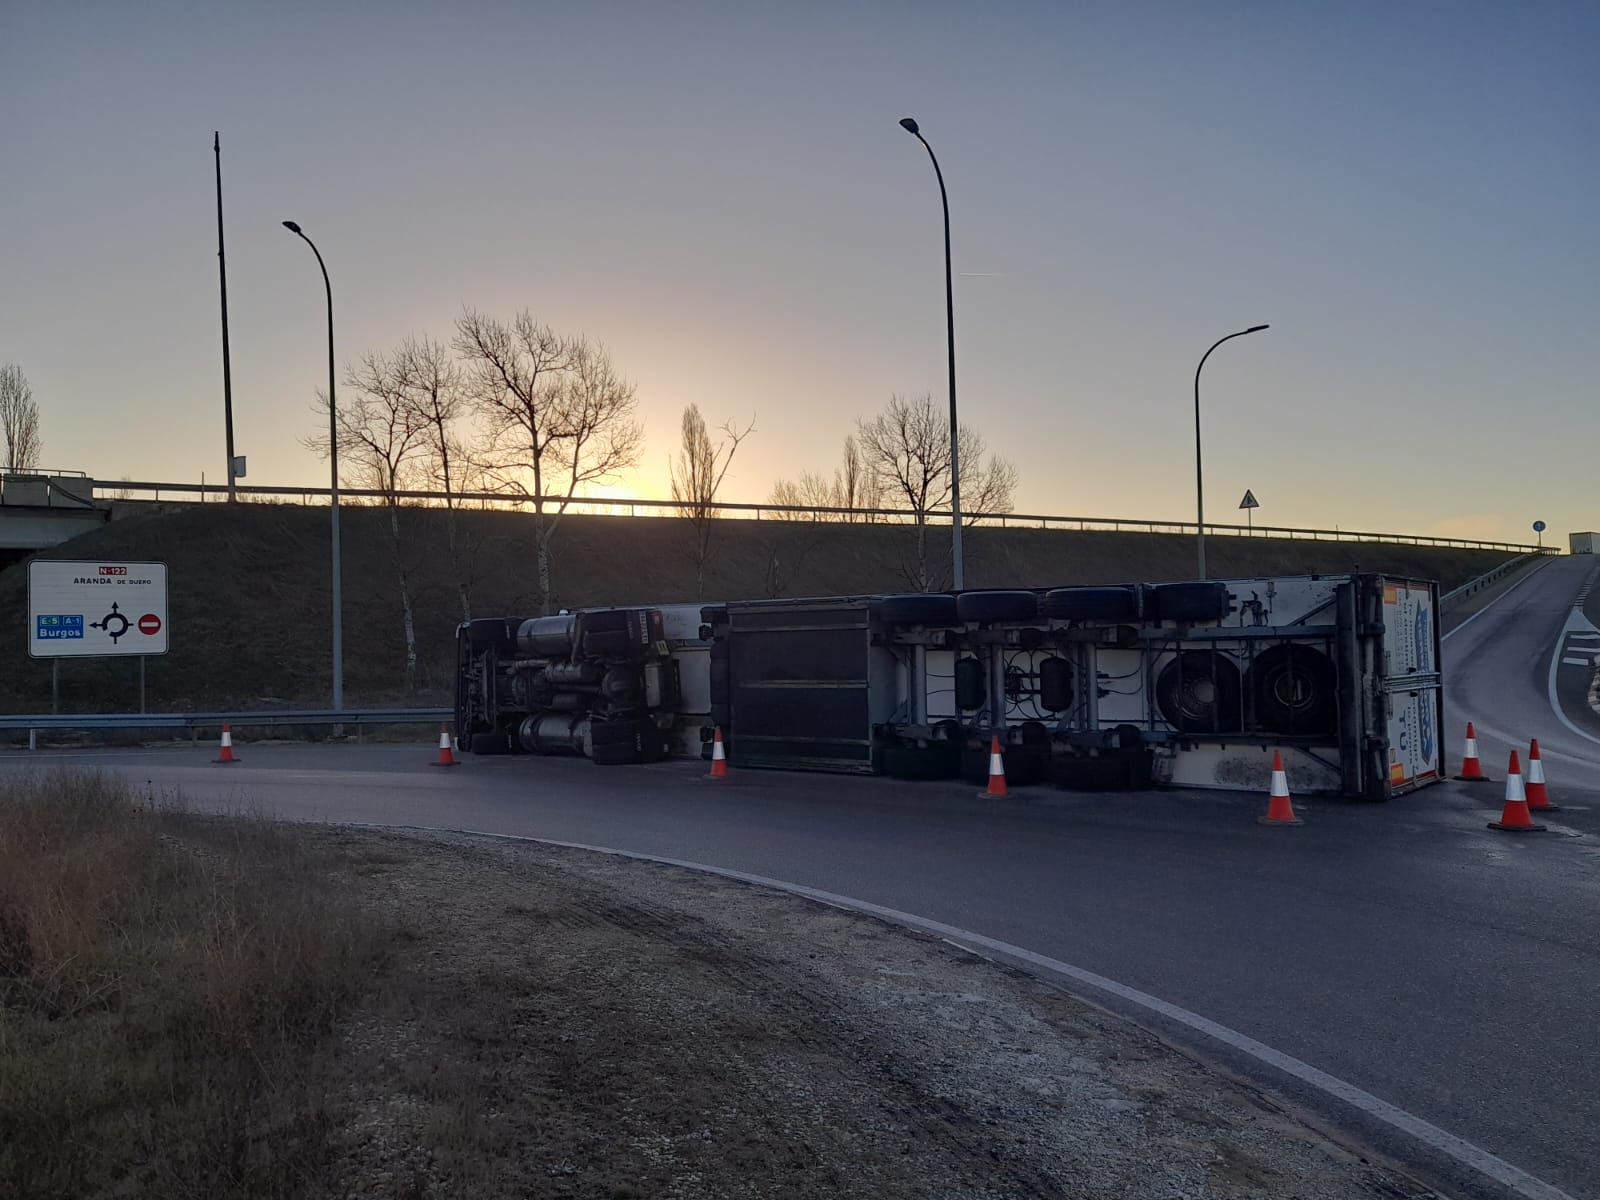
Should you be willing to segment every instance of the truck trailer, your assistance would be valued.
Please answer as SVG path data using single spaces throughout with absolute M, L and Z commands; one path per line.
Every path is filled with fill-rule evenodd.
M 734 766 L 878 774 L 904 779 L 985 778 L 991 739 L 1000 739 L 1010 781 L 1102 790 L 1151 786 L 1264 789 L 1274 750 L 1282 754 L 1295 790 L 1379 801 L 1438 780 L 1443 741 L 1437 586 L 1429 582 L 1354 574 L 1024 590 L 992 590 L 586 609 L 554 616 L 470 621 L 458 629 L 457 733 L 461 749 L 476 754 L 572 754 L 609 766 L 707 754 L 716 729 Z

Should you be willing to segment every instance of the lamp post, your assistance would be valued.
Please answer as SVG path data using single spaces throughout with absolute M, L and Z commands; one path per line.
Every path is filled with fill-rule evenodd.
M 231 367 L 226 282 L 222 187 L 220 168 L 220 131 L 214 131 L 214 149 L 216 177 L 220 306 L 221 311 L 222 348 L 228 491 L 228 501 L 233 504 L 237 500 L 236 467 L 231 388 Z
M 334 711 L 343 711 L 342 631 L 342 582 L 340 536 L 340 503 L 338 467 L 335 362 L 331 286 L 325 264 L 316 246 L 296 222 L 285 220 L 282 225 L 310 245 L 322 271 L 327 299 L 328 347 L 328 395 L 330 438 L 331 484 L 332 602 L 332 686 Z
M 947 195 L 939 163 L 930 145 L 922 135 L 915 119 L 908 117 L 900 120 L 899 124 L 923 144 L 932 161 L 939 187 L 943 212 L 947 323 L 948 385 L 950 421 L 950 446 L 953 586 L 958 592 L 964 588 L 959 472 L 959 428 L 957 414 L 953 304 L 953 285 L 951 261 L 949 209 Z
M 1196 371 L 1194 390 L 1195 416 L 1197 519 L 1198 579 L 1207 579 L 1205 544 L 1203 495 L 1203 475 L 1201 441 L 1200 393 L 1199 387 L 1201 370 L 1206 360 L 1214 350 L 1228 340 L 1268 329 L 1268 325 L 1263 324 L 1251 327 L 1225 336 L 1213 344 L 1202 357 Z

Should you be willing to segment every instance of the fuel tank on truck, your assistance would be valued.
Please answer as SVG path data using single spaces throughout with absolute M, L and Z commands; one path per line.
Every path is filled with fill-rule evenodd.
M 551 658 L 569 658 L 572 654 L 576 618 L 574 614 L 557 615 L 531 618 L 522 623 L 517 634 L 517 645 L 520 653 L 530 657 Z

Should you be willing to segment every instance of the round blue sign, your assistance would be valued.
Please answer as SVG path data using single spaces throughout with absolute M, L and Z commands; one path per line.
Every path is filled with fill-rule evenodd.
M 1535 532 L 1543 532 L 1546 528 L 1546 522 L 1539 520 L 1534 522 L 1532 527 Z

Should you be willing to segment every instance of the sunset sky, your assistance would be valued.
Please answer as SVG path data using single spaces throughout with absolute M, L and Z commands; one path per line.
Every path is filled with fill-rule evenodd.
M 217 480 L 225 475 L 211 131 L 222 135 L 236 435 L 255 484 L 321 484 L 326 467 L 302 445 L 326 367 L 322 283 L 310 251 L 279 224 L 294 218 L 320 246 L 332 274 L 340 364 L 414 333 L 446 338 L 464 305 L 508 317 L 524 306 L 553 327 L 602 340 L 637 388 L 648 437 L 645 462 L 618 490 L 661 495 L 683 405 L 757 425 L 727 480 L 728 499 L 761 501 L 775 477 L 831 468 L 853 423 L 897 393 L 947 397 L 939 193 L 925 151 L 896 121 L 914 115 L 941 159 L 952 202 L 960 413 L 1020 469 L 1019 511 L 1178 519 L 1193 517 L 1192 379 L 1200 354 L 1222 334 L 1263 322 L 1273 328 L 1219 349 L 1204 373 L 1208 517 L 1230 521 L 1246 487 L 1261 499 L 1258 522 L 1528 539 L 1536 517 L 1560 531 L 1599 528 L 1600 362 L 1600 6 L 1592 3 L 568 3 L 18 3 L 0 5 L 0 359 L 23 367 L 41 407 L 46 464 L 108 479 Z

